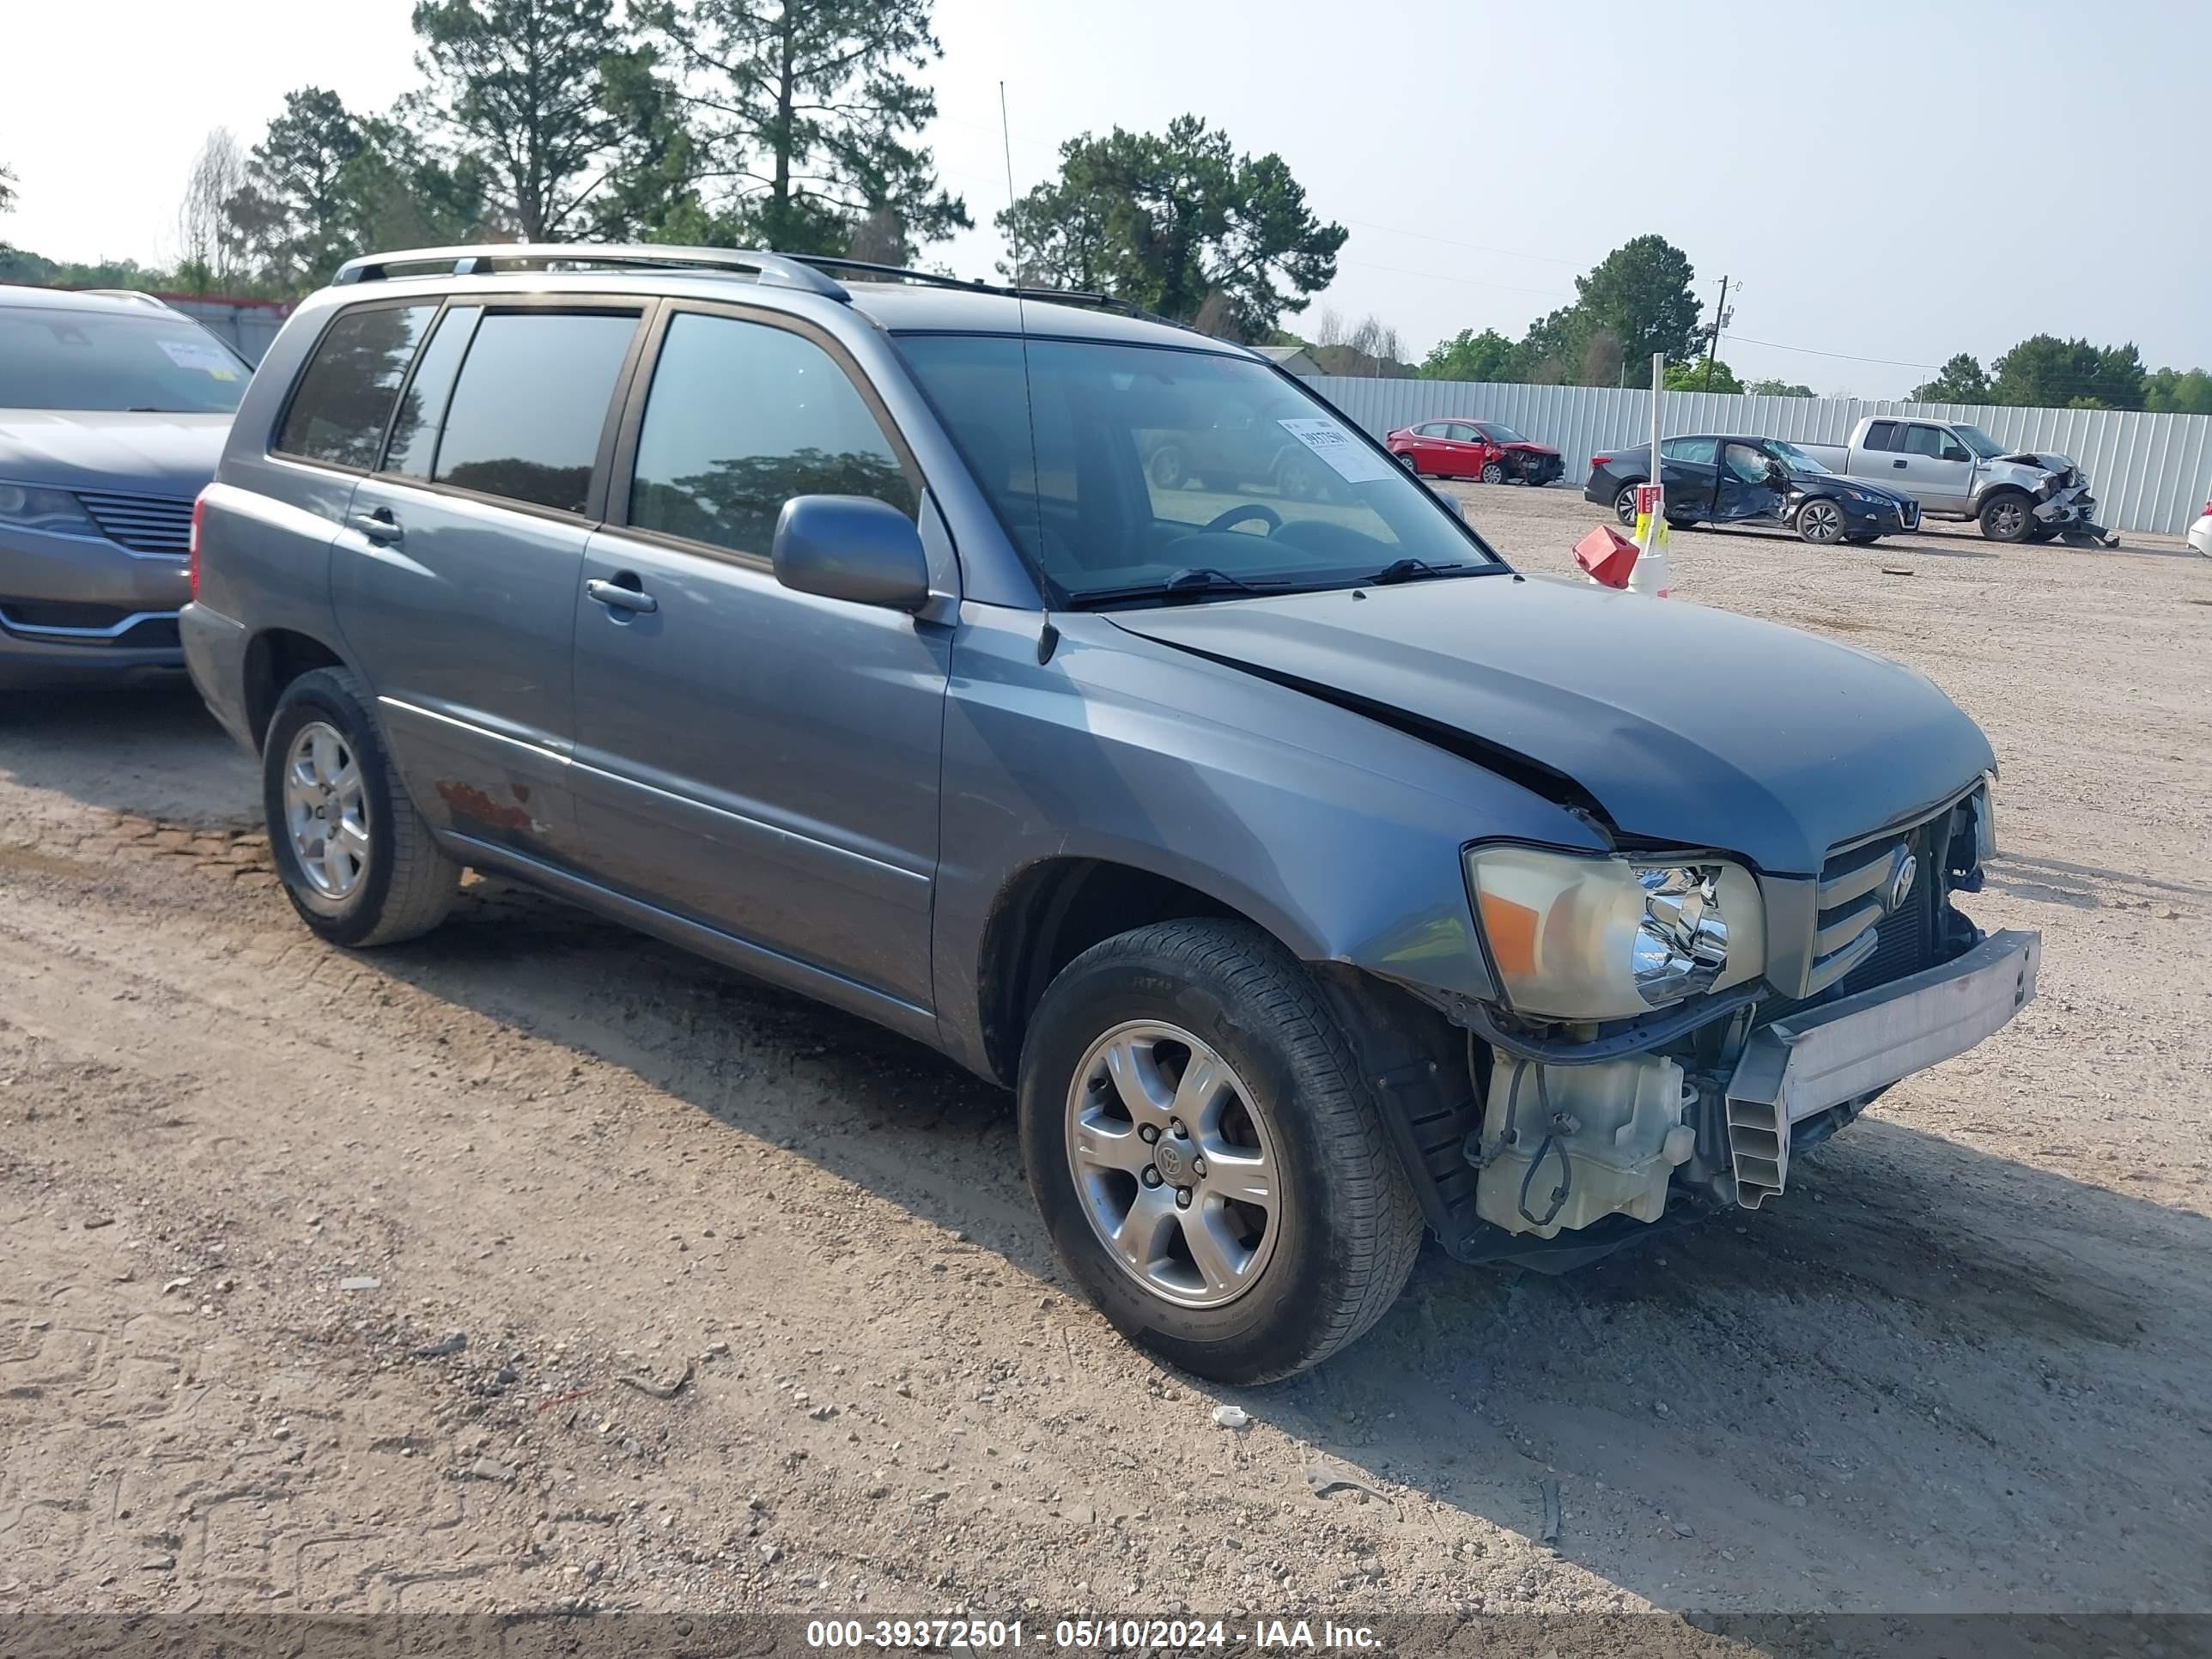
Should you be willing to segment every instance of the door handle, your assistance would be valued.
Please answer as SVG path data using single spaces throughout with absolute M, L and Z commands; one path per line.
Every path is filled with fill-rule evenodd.
M 1899 459 L 1893 461 L 1893 467 L 1901 470 L 1907 468 L 1908 463 L 1905 459 Z
M 395 544 L 403 538 L 404 531 L 388 507 L 380 507 L 373 510 L 356 513 L 350 515 L 349 521 L 353 528 L 369 540 L 380 544 Z
M 587 597 L 613 611 L 637 614 L 652 614 L 658 611 L 657 600 L 636 586 L 637 577 L 624 571 L 614 580 L 591 579 L 584 585 Z M 629 578 L 626 583 L 620 578 L 623 576 Z

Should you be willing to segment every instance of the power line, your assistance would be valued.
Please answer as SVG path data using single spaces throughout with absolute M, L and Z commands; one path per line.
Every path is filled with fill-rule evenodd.
M 1890 359 L 1837 352 L 1759 340 L 1739 333 L 1735 337 L 1738 342 L 1796 353 L 1889 366 L 1928 369 L 1942 369 L 1942 364 Z

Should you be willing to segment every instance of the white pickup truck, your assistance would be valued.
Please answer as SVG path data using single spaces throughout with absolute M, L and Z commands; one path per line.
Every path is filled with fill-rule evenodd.
M 2066 540 L 2075 544 L 2115 546 L 2118 538 L 2095 524 L 2089 482 L 2069 457 L 2047 452 L 2008 451 L 1974 424 L 1908 416 L 1869 416 L 1860 420 L 1847 447 L 1800 444 L 1797 447 L 1846 478 L 1905 491 L 1917 500 L 1923 516 L 1978 520 L 1984 536 L 2002 542 Z

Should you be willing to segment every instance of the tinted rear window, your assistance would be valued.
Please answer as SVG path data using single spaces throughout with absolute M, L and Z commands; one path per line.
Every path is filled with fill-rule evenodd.
M 570 513 L 585 512 L 595 459 L 617 380 L 637 325 L 636 315 L 532 311 L 487 315 L 480 323 L 453 391 L 437 453 L 435 479 L 455 486 Z
M 1867 451 L 1889 452 L 1894 446 L 1897 426 L 1895 422 L 1879 421 L 1872 423 L 1869 429 L 1863 446 Z
M 386 454 L 385 471 L 425 479 L 430 475 L 442 418 L 461 358 L 481 308 L 474 306 L 450 307 L 425 347 L 398 409 Z
M 330 325 L 299 383 L 275 445 L 286 454 L 364 471 L 375 465 L 397 393 L 422 334 L 437 311 L 435 303 L 411 306 L 362 307 L 342 313 Z
M 144 314 L 40 307 L 0 307 L 0 406 L 30 409 L 226 413 L 236 408 L 250 372 L 237 356 L 187 317 L 148 307 Z

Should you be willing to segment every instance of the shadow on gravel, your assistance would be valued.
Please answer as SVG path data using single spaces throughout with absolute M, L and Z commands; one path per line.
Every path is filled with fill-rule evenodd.
M 2180 1264 L 2212 1259 L 2212 1222 L 1976 1150 L 1876 1115 L 1795 1164 L 1784 1200 L 1673 1231 L 1566 1277 L 1461 1267 L 1429 1250 L 1397 1308 L 1358 1346 L 1318 1371 L 1269 1390 L 1200 1389 L 1237 1404 L 1374 1485 L 1307 1498 L 1314 1522 L 1359 1529 L 1416 1524 L 1400 1486 L 1539 1540 L 1546 1480 L 1560 1483 L 1563 1555 L 1664 1607 L 1905 1610 L 2077 1604 L 2102 1584 L 2136 1585 L 2125 1604 L 2160 1607 L 2140 1586 L 2189 1577 L 2212 1606 L 2192 1528 L 2212 1484 L 2212 1411 L 2175 1379 L 2211 1370 L 2212 1285 Z M 618 1064 L 731 1127 L 775 1142 L 974 1241 L 1034 1279 L 1067 1288 L 1023 1186 L 1011 1098 L 918 1045 L 520 890 L 487 882 L 434 940 L 375 956 L 377 967 L 458 1004 Z M 2105 1483 L 2135 1556 L 2084 1582 L 2078 1499 L 2082 1482 Z M 1647 1569 L 1655 1536 L 1670 1565 L 1663 1579 Z
M 125 690 L 0 692 L 0 776 L 32 789 L 54 792 L 95 809 L 162 817 L 185 827 L 240 827 L 259 824 L 258 776 L 252 761 L 213 720 L 192 686 L 180 676 L 174 683 Z

